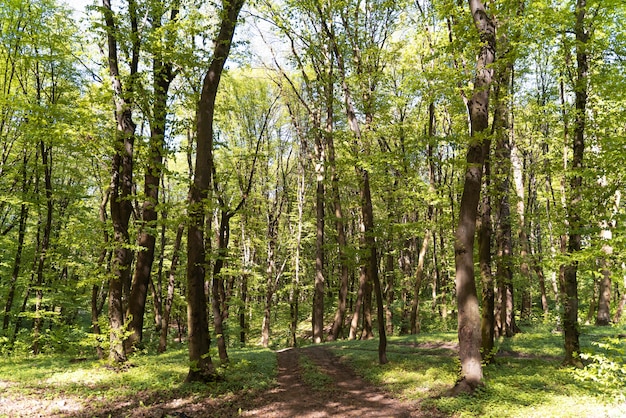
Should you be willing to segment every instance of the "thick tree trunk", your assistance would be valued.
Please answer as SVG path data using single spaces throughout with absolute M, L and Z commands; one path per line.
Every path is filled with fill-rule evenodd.
M 186 381 L 214 380 L 216 375 L 209 351 L 210 340 L 208 328 L 207 307 L 207 296 L 205 292 L 205 285 L 207 264 L 204 232 L 205 226 L 205 203 L 210 190 L 213 162 L 213 126 L 215 107 L 215 101 L 223 69 L 229 54 L 239 13 L 245 0 L 235 0 L 225 3 L 221 15 L 220 29 L 214 43 L 213 55 L 207 72 L 204 78 L 197 114 L 197 138 L 195 176 L 189 192 L 189 221 L 187 251 L 187 275 L 189 342 L 189 358 L 191 365 Z
M 468 104 L 471 126 L 471 141 L 466 158 L 467 164 L 459 212 L 458 226 L 455 235 L 456 288 L 457 295 L 459 352 L 461 367 L 461 376 L 452 393 L 473 392 L 482 382 L 483 377 L 480 352 L 481 342 L 481 320 L 474 276 L 473 252 L 478 204 L 480 196 L 484 160 L 486 156 L 484 150 L 489 149 L 486 136 L 488 128 L 489 90 L 493 75 L 492 65 L 495 60 L 495 23 L 486 13 L 484 6 L 480 0 L 469 0 L 470 10 L 483 43 L 479 55 L 473 95 Z
M 150 281 L 155 249 L 156 237 L 157 206 L 159 201 L 159 188 L 163 166 L 163 156 L 165 145 L 165 132 L 167 117 L 167 104 L 169 87 L 174 78 L 172 70 L 172 64 L 162 62 L 162 53 L 156 53 L 153 59 L 153 93 L 154 97 L 149 145 L 149 156 L 144 177 L 144 201 L 142 207 L 140 229 L 137 244 L 139 248 L 128 305 L 128 329 L 130 334 L 126 343 L 127 352 L 131 351 L 142 339 L 144 316 L 147 292 Z M 158 6 L 154 6 L 152 23 L 156 32 L 161 26 L 162 12 Z M 172 10 L 172 18 L 176 17 L 178 10 Z
M 133 211 L 132 202 L 133 172 L 133 151 L 135 135 L 135 124 L 132 119 L 132 86 L 128 86 L 124 92 L 118 63 L 117 30 L 110 0 L 103 0 L 103 13 L 107 29 L 109 74 L 113 88 L 117 126 L 113 159 L 111 169 L 110 203 L 111 219 L 113 225 L 115 246 L 112 264 L 112 274 L 109 287 L 110 361 L 117 363 L 127 361 L 123 345 L 124 333 L 124 315 L 123 298 L 124 288 L 130 287 L 131 267 L 133 256 L 128 228 L 131 215 Z M 131 78 L 137 72 L 139 48 L 137 35 L 132 46 Z M 132 29 L 136 35 L 137 29 L 136 6 L 134 1 L 129 1 L 129 11 Z

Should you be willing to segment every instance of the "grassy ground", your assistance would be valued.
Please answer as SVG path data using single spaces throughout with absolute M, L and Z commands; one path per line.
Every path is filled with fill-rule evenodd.
M 121 370 L 110 367 L 106 362 L 60 355 L 21 356 L 0 358 L 0 403 L 16 402 L 16 406 L 22 409 L 19 413 L 28 415 L 29 400 L 58 400 L 62 406 L 77 404 L 74 410 L 81 410 L 80 403 L 98 416 L 98 411 L 133 409 L 155 403 L 184 398 L 185 402 L 204 401 L 208 398 L 215 398 L 217 406 L 254 392 L 265 390 L 274 384 L 277 370 L 275 353 L 266 349 L 233 350 L 230 354 L 231 363 L 225 368 L 220 368 L 220 372 L 224 377 L 223 381 L 207 384 L 183 383 L 189 369 L 187 351 L 184 346 L 161 354 L 139 354 L 130 358 L 128 366 Z M 0 407 L 0 417 L 14 415 Z M 64 416 L 62 407 L 59 414 Z
M 377 341 L 340 341 L 329 345 L 335 353 L 345 359 L 364 378 L 405 400 L 419 400 L 454 417 L 626 417 L 626 339 L 618 337 L 626 333 L 625 327 L 581 327 L 581 349 L 587 365 L 582 371 L 561 367 L 562 336 L 538 325 L 511 338 L 497 341 L 500 351 L 494 363 L 484 367 L 486 386 L 473 396 L 450 398 L 441 395 L 455 383 L 458 371 L 455 333 L 426 333 L 413 336 L 390 337 L 388 347 L 389 365 L 377 365 Z M 0 357 L 0 396 L 3 400 L 44 399 L 75 399 L 95 411 L 101 406 L 105 410 L 113 404 L 130 400 L 140 405 L 149 404 L 158 400 L 186 397 L 190 399 L 211 397 L 220 402 L 240 401 L 248 394 L 266 390 L 274 385 L 277 371 L 276 356 L 272 351 L 259 349 L 230 350 L 231 363 L 223 371 L 224 381 L 208 384 L 182 384 L 188 370 L 186 348 L 180 347 L 162 355 L 143 353 L 130 359 L 131 367 L 122 370 L 114 370 L 101 361 L 59 355 Z M 303 361 L 300 367 L 305 379 L 323 387 L 325 380 L 314 365 Z
M 459 368 L 458 360 L 452 347 L 456 340 L 456 333 L 426 334 L 390 338 L 388 346 L 389 364 L 381 366 L 377 364 L 375 353 L 378 341 L 340 342 L 335 344 L 335 353 L 347 359 L 362 376 L 376 384 L 381 385 L 405 399 L 422 400 L 455 417 L 626 417 L 626 340 L 617 337 L 625 333 L 624 328 L 581 327 L 581 350 L 587 366 L 581 370 L 560 367 L 563 356 L 562 335 L 543 327 L 535 327 L 508 339 L 500 339 L 497 344 L 500 350 L 495 362 L 484 368 L 485 386 L 476 395 L 453 398 L 442 396 L 455 382 Z

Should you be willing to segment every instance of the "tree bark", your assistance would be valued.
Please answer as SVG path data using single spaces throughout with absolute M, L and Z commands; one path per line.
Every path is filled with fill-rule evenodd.
M 322 134 L 319 132 L 315 134 L 316 164 L 315 168 L 316 172 L 316 235 L 315 258 L 315 273 L 313 303 L 312 322 L 312 333 L 313 343 L 317 344 L 323 342 L 324 320 L 324 286 L 325 282 L 324 273 L 325 258 L 324 243 L 324 232 L 325 224 L 324 220 L 325 212 L 324 208 L 325 194 L 324 179 L 325 181 L 325 159 Z
M 213 53 L 208 70 L 204 78 L 197 114 L 197 139 L 195 173 L 194 179 L 191 185 L 188 199 L 189 205 L 188 213 L 189 219 L 187 250 L 188 263 L 187 268 L 189 355 L 191 366 L 186 381 L 211 380 L 216 379 L 216 372 L 209 353 L 210 344 L 207 313 L 207 297 L 204 286 L 207 266 L 204 230 L 205 226 L 205 206 L 210 190 L 213 162 L 213 125 L 215 109 L 215 101 L 223 69 L 229 54 L 238 17 L 245 0 L 236 0 L 229 2 L 224 2 L 218 34 L 215 40 Z
M 415 275 L 415 284 L 411 306 L 410 323 L 410 334 L 416 334 L 420 332 L 419 309 L 419 298 L 421 290 L 424 273 L 425 258 L 429 243 L 430 238 L 430 234 L 428 231 L 424 236 L 419 253 Z
M 572 147 L 573 151 L 571 168 L 572 172 L 569 183 L 568 195 L 567 218 L 569 230 L 567 249 L 569 255 L 573 256 L 582 249 L 582 236 L 580 230 L 582 223 L 581 215 L 582 193 L 582 175 L 585 140 L 588 70 L 587 42 L 590 36 L 585 28 L 586 6 L 586 0 L 577 0 L 575 12 L 577 17 L 575 25 L 577 73 L 575 84 L 575 116 L 573 142 Z M 578 287 L 577 280 L 578 260 L 572 260 L 564 266 L 563 278 L 564 298 L 564 313 L 563 317 L 565 357 L 563 363 L 570 366 L 581 367 L 578 319 Z
M 172 70 L 172 63 L 163 61 L 162 52 L 156 52 L 153 58 L 153 96 L 152 116 L 150 124 L 149 156 L 144 177 L 144 201 L 142 205 L 140 228 L 137 244 L 139 248 L 128 304 L 128 329 L 130 333 L 126 342 L 126 349 L 127 353 L 133 350 L 136 345 L 142 341 L 144 316 L 147 292 L 150 280 L 154 257 L 156 238 L 157 207 L 159 200 L 159 188 L 163 166 L 163 157 L 165 146 L 165 132 L 167 117 L 167 104 L 169 87 L 175 76 Z M 155 2 L 151 9 L 153 30 L 158 33 L 161 27 L 162 10 L 159 2 Z M 171 20 L 175 19 L 178 13 L 178 9 L 173 9 L 171 13 Z
M 133 258 L 128 227 L 133 208 L 131 199 L 133 183 L 133 151 L 135 135 L 135 124 L 132 118 L 132 84 L 123 88 L 118 61 L 117 30 L 110 0 L 103 0 L 103 13 L 107 31 L 109 75 L 111 79 L 115 106 L 115 116 L 117 124 L 114 152 L 111 169 L 110 202 L 111 220 L 113 225 L 115 245 L 112 266 L 113 275 L 110 280 L 109 289 L 110 361 L 118 363 L 127 361 L 123 345 L 124 333 L 124 325 L 123 288 L 130 286 L 131 268 Z M 137 31 L 136 6 L 134 0 L 129 0 L 129 11 L 132 29 L 135 36 L 132 49 L 130 76 L 134 76 L 138 69 L 139 49 Z
M 484 150 L 489 149 L 487 136 L 489 108 L 489 88 L 492 81 L 493 71 L 490 67 L 495 62 L 495 22 L 487 14 L 481 0 L 469 0 L 470 11 L 482 42 L 482 46 L 479 54 L 473 94 L 468 106 L 471 124 L 471 140 L 466 158 L 467 164 L 459 212 L 458 226 L 455 235 L 456 292 L 457 296 L 459 352 L 461 367 L 460 379 L 452 390 L 452 394 L 471 392 L 481 385 L 483 377 L 480 352 L 481 340 L 480 324 L 481 320 L 474 276 L 473 251 L 478 204 L 480 196 L 483 165 L 486 156 Z
M 478 247 L 479 262 L 482 286 L 482 301 L 481 334 L 482 339 L 481 348 L 482 359 L 486 364 L 490 363 L 493 357 L 494 341 L 494 327 L 495 323 L 494 312 L 494 280 L 492 272 L 492 239 L 493 231 L 491 219 L 491 198 L 490 194 L 491 176 L 491 164 L 488 158 L 489 150 L 484 148 L 482 152 L 486 154 L 484 165 L 484 191 L 482 199 L 478 229 Z
M 157 350 L 158 353 L 162 353 L 166 351 L 167 345 L 167 339 L 173 301 L 176 275 L 180 257 L 180 250 L 184 229 L 184 225 L 182 222 L 178 227 L 173 249 L 171 265 L 168 274 L 168 282 L 167 293 L 163 310 L 162 320 L 160 330 L 159 344 Z

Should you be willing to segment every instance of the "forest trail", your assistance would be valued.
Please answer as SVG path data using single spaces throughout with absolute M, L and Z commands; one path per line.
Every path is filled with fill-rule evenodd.
M 347 366 L 326 347 L 317 345 L 299 349 L 286 349 L 278 352 L 278 387 L 262 394 L 252 402 L 253 408 L 242 412 L 242 416 L 279 418 L 288 417 L 318 418 L 323 417 L 434 417 L 439 416 L 436 411 L 420 409 L 417 403 L 408 403 L 395 399 L 358 377 L 351 368 Z M 315 389 L 306 384 L 302 375 L 303 371 L 300 364 L 300 356 L 305 356 L 317 367 L 318 371 L 329 378 L 323 388 Z

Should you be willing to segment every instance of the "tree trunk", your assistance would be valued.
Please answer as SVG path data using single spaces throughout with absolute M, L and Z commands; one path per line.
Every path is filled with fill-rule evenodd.
M 162 323 L 161 321 L 159 344 L 157 350 L 158 353 L 162 353 L 166 351 L 167 345 L 167 339 L 173 301 L 176 275 L 180 257 L 180 250 L 184 228 L 184 223 L 180 223 L 178 227 L 173 249 L 171 265 L 168 274 L 168 281 L 167 294 L 163 308 Z
M 612 282 L 611 277 L 610 258 L 614 248 L 609 244 L 609 240 L 613 237 L 611 231 L 607 229 L 602 231 L 602 238 L 607 241 L 603 242 L 602 251 L 605 255 L 599 260 L 602 277 L 599 284 L 599 295 L 597 315 L 595 324 L 598 326 L 608 326 L 611 322 L 610 310 L 611 292 Z
M 420 332 L 419 309 L 419 298 L 421 290 L 424 272 L 424 268 L 425 258 L 428 246 L 429 244 L 430 234 L 428 231 L 424 236 L 421 247 L 419 252 L 415 276 L 415 284 L 411 306 L 410 323 L 410 334 L 416 334 Z
M 481 342 L 480 315 L 474 273 L 473 251 L 478 204 L 480 196 L 483 165 L 486 156 L 484 150 L 489 149 L 486 136 L 488 127 L 489 89 L 493 75 L 492 65 L 495 60 L 495 23 L 487 14 L 481 0 L 469 0 L 470 10 L 483 43 L 477 62 L 477 70 L 472 97 L 468 104 L 471 126 L 471 141 L 467 155 L 467 164 L 462 195 L 459 210 L 458 226 L 455 235 L 455 254 L 458 321 L 459 354 L 461 365 L 461 375 L 451 394 L 474 391 L 482 382 L 483 377 L 480 352 Z
M 232 216 L 224 207 L 222 207 L 218 232 L 217 255 L 213 268 L 212 287 L 212 296 L 211 300 L 218 351 L 221 363 L 225 364 L 229 362 L 226 346 L 223 323 L 225 316 L 225 312 L 226 296 L 224 286 L 224 280 L 221 276 L 221 272 L 226 258 L 230 235 L 230 220 Z
M 323 342 L 324 318 L 324 282 L 325 284 L 324 271 L 325 258 L 324 249 L 324 203 L 325 195 L 324 185 L 325 169 L 324 171 L 325 160 L 323 144 L 321 133 L 315 134 L 316 164 L 316 229 L 315 272 L 312 319 L 312 333 L 313 343 L 317 344 Z
M 28 217 L 28 206 L 23 203 L 20 209 L 20 214 L 18 230 L 18 238 L 15 257 L 9 285 L 9 290 L 5 307 L 5 311 L 3 321 L 3 330 L 5 333 L 8 329 L 10 321 L 12 307 L 15 296 L 17 281 L 21 267 L 21 262 L 25 238 L 26 224 Z
M 575 113 L 572 163 L 571 167 L 572 173 L 569 184 L 567 212 L 567 218 L 569 232 L 567 250 L 569 255 L 573 256 L 581 250 L 582 238 L 580 230 L 582 223 L 581 217 L 582 191 L 582 175 L 585 140 L 588 70 L 587 43 L 589 39 L 589 35 L 584 26 L 586 13 L 586 0 L 577 0 L 576 9 L 576 22 L 575 26 L 577 73 L 574 89 L 575 93 Z M 573 366 L 581 367 L 578 321 L 578 289 L 577 280 L 578 260 L 572 260 L 564 266 L 563 287 L 565 291 L 563 324 L 564 328 L 565 352 L 564 364 Z
M 124 91 L 118 63 L 117 30 L 110 0 L 103 0 L 103 12 L 107 30 L 108 52 L 108 67 L 114 95 L 115 111 L 117 126 L 111 170 L 111 187 L 110 208 L 114 234 L 114 250 L 112 272 L 109 288 L 110 361 L 118 363 L 127 361 L 123 345 L 124 329 L 123 289 L 130 286 L 131 268 L 133 258 L 128 227 L 133 209 L 132 205 L 133 169 L 133 151 L 135 135 L 135 124 L 132 119 L 132 83 Z M 137 31 L 136 6 L 134 1 L 129 0 L 129 11 L 132 29 L 135 35 L 132 47 L 130 77 L 134 76 L 138 70 L 139 49 Z
M 152 116 L 150 123 L 149 155 L 144 176 L 144 201 L 142 206 L 140 228 L 137 243 L 139 249 L 128 304 L 128 325 L 129 335 L 126 346 L 126 352 L 132 351 L 136 345 L 142 341 L 142 337 L 145 307 L 147 292 L 150 281 L 155 249 L 156 237 L 157 208 L 159 200 L 159 188 L 163 166 L 163 157 L 165 145 L 165 133 L 167 118 L 167 111 L 168 91 L 174 76 L 171 63 L 163 62 L 162 53 L 158 50 L 153 57 L 153 95 Z M 162 11 L 159 4 L 154 4 L 151 13 L 153 29 L 158 32 L 161 27 Z M 175 7 L 171 13 L 172 21 L 177 17 L 178 11 Z
M 43 321 L 41 313 L 43 296 L 43 289 L 45 281 L 44 274 L 44 269 L 50 245 L 50 240 L 52 231 L 53 211 L 52 184 L 52 150 L 51 146 L 46 146 L 42 140 L 39 144 L 41 158 L 44 171 L 44 180 L 46 208 L 46 217 L 43 229 L 43 235 L 41 243 L 39 247 L 38 261 L 36 271 L 36 291 L 35 314 L 33 329 L 33 340 L 32 351 L 34 355 L 38 355 L 40 350 L 39 341 Z
M 186 381 L 214 380 L 216 375 L 209 351 L 210 340 L 208 328 L 207 307 L 207 297 L 205 290 L 206 271 L 207 267 L 204 230 L 205 226 L 205 202 L 209 194 L 213 165 L 213 125 L 215 109 L 215 101 L 224 65 L 229 54 L 239 13 L 245 0 L 235 0 L 224 3 L 218 35 L 215 40 L 213 53 L 208 70 L 204 78 L 197 114 L 197 138 L 195 176 L 189 192 L 189 221 L 187 249 L 188 259 L 187 272 L 189 352 L 190 368 Z
M 276 265 L 275 255 L 276 243 L 278 236 L 278 222 L 279 218 L 273 214 L 269 214 L 268 219 L 268 242 L 267 257 L 266 280 L 266 287 L 264 313 L 261 332 L 261 345 L 266 348 L 269 346 L 271 317 L 271 309 L 273 296 L 275 291 Z
M 619 300 L 618 305 L 616 309 L 616 311 L 613 317 L 613 323 L 617 324 L 620 323 L 626 303 L 626 276 L 624 276 L 624 290 Z M 624 269 L 624 265 L 622 265 L 622 270 Z M 620 293 L 618 292 L 616 291 L 616 293 Z
M 483 151 L 486 155 L 484 163 L 484 190 L 483 194 L 478 227 L 478 250 L 482 289 L 482 301 L 481 334 L 482 340 L 481 349 L 482 359 L 486 364 L 490 363 L 493 357 L 494 341 L 494 327 L 495 323 L 494 312 L 494 280 L 491 267 L 492 263 L 492 255 L 491 251 L 492 243 L 491 202 L 490 190 L 491 180 L 490 161 L 488 158 L 489 150 L 484 148 Z

